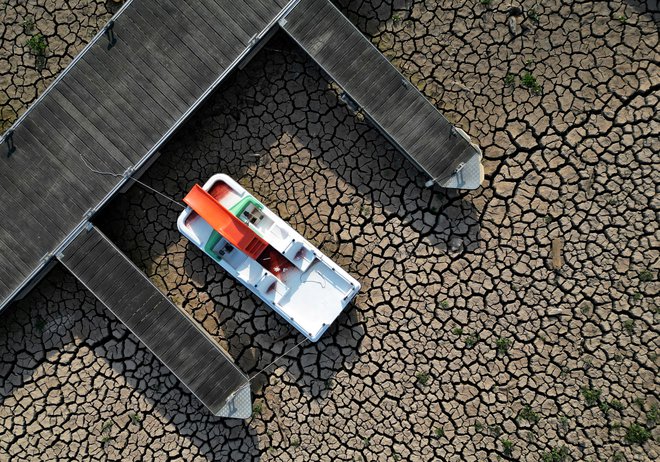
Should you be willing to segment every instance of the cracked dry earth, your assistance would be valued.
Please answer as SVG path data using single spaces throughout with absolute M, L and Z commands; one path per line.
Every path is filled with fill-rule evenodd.
M 292 348 L 303 338 L 178 234 L 175 222 L 179 210 L 164 198 L 137 186 L 117 198 L 95 222 L 171 297 L 229 350 L 243 369 L 253 375 L 285 352 L 285 357 L 256 377 L 254 417 L 244 422 L 213 418 L 154 356 L 62 268 L 57 268 L 26 297 L 4 312 L 0 329 L 0 460 L 413 460 L 638 461 L 658 459 L 658 197 L 658 15 L 656 2 L 545 2 L 541 3 L 365 2 L 343 0 L 341 8 L 401 71 L 483 147 L 487 174 L 483 189 L 467 194 L 424 188 L 425 179 L 359 114 L 351 113 L 313 62 L 281 36 L 275 39 L 243 70 L 234 75 L 163 149 L 160 158 L 142 180 L 175 199 L 216 172 L 228 172 L 362 282 L 364 288 L 352 306 L 318 343 Z M 3 85 L 11 101 L 29 102 L 32 94 Z M 101 5 L 79 23 L 100 24 L 106 11 Z M 3 50 L 19 39 L 4 25 Z M 57 10 L 76 9 L 59 1 Z
M 7 129 L 15 119 L 23 113 L 28 104 L 46 89 L 56 76 L 86 45 L 111 17 L 111 12 L 118 8 L 116 3 L 110 0 L 3 0 L 0 12 L 2 19 L 0 25 L 0 131 Z

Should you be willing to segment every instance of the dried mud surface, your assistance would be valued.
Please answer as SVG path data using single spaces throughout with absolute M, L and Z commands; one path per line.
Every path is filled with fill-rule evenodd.
M 227 348 L 246 372 L 255 374 L 285 352 L 284 357 L 253 380 L 254 416 L 245 422 L 213 418 L 158 360 L 62 267 L 56 268 L 26 297 L 1 314 L 0 331 L 0 460 L 262 460 L 641 461 L 658 459 L 658 298 L 659 72 L 657 3 L 651 2 L 415 2 L 366 2 L 342 0 L 340 7 L 407 77 L 483 147 L 487 174 L 483 189 L 464 194 L 422 187 L 426 179 L 371 126 L 341 103 L 335 88 L 305 54 L 280 36 L 224 84 L 163 149 L 160 159 L 141 180 L 177 200 L 193 185 L 220 171 L 230 174 L 363 283 L 363 289 L 353 305 L 318 343 L 294 347 L 302 337 L 183 238 L 176 229 L 177 205 L 137 185 L 113 201 L 95 222 L 163 290 Z M 17 113 L 36 95 L 35 82 L 47 83 L 85 40 L 86 24 L 102 24 L 108 9 L 99 2 L 77 17 L 78 3 L 7 5 L 17 24 L 41 10 L 75 16 L 67 30 L 76 36 L 53 69 L 26 83 L 15 68 L 2 70 L 1 92 Z M 3 25 L 0 64 L 27 58 L 11 20 Z

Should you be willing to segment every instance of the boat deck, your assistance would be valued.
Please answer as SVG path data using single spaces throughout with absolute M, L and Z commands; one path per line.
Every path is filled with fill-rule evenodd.
M 226 352 L 192 319 L 163 295 L 133 263 L 96 228 L 90 226 L 75 238 L 57 258 L 141 341 L 145 344 L 164 365 L 215 415 L 248 418 L 251 414 L 248 377 L 240 371 Z M 247 406 L 226 401 L 242 390 L 248 392 Z M 235 412 L 228 412 L 234 406 Z

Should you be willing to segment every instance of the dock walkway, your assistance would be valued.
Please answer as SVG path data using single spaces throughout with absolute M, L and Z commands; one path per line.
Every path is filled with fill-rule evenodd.
M 58 257 L 62 264 L 96 296 L 148 349 L 215 415 L 246 418 L 251 415 L 248 377 L 238 369 L 231 358 L 198 324 L 160 292 L 134 264 L 97 229 L 90 225 L 75 238 Z M 243 399 L 239 404 L 226 403 L 228 399 L 242 390 L 247 392 L 247 400 Z M 227 415 L 232 406 L 237 410 Z
M 406 78 L 402 76 L 369 40 L 328 0 L 302 0 L 279 23 L 289 36 L 303 48 L 364 112 L 392 143 L 435 182 L 445 188 L 477 189 L 483 180 L 481 165 L 481 152 L 463 132 L 453 126 Z

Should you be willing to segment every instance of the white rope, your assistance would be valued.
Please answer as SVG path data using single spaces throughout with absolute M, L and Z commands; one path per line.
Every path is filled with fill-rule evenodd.
M 302 338 L 304 339 L 289 349 L 285 351 L 285 352 L 270 363 L 260 370 L 251 376 L 249 377 L 248 382 L 252 382 L 254 378 L 262 373 L 294 349 L 299 346 L 303 343 L 308 340 L 306 337 Z
M 130 176 L 126 176 L 126 180 L 131 180 L 137 183 L 159 195 L 171 202 L 177 205 L 185 210 L 186 206 L 180 202 L 170 197 L 159 191 L 139 180 L 129 175 Z M 102 175 L 111 176 L 117 178 L 125 177 L 124 175 L 115 172 L 99 170 L 91 166 L 81 153 L 79 155 L 84 164 L 88 169 L 94 173 Z
M 248 378 L 245 384 L 250 384 L 254 379 L 296 348 L 308 340 L 305 336 L 302 340 L 279 356 L 260 370 Z M 186 208 L 185 205 L 135 178 L 131 176 L 127 176 L 126 178 L 132 180 L 182 208 Z M 86 167 L 95 174 L 110 176 L 118 178 L 120 177 L 124 177 L 124 175 L 114 172 L 95 169 L 83 156 L 81 152 L 80 157 Z M 229 361 L 230 363 L 239 373 L 243 374 L 233 362 L 234 361 Z M 314 282 L 324 286 L 323 282 L 310 280 L 306 282 Z

